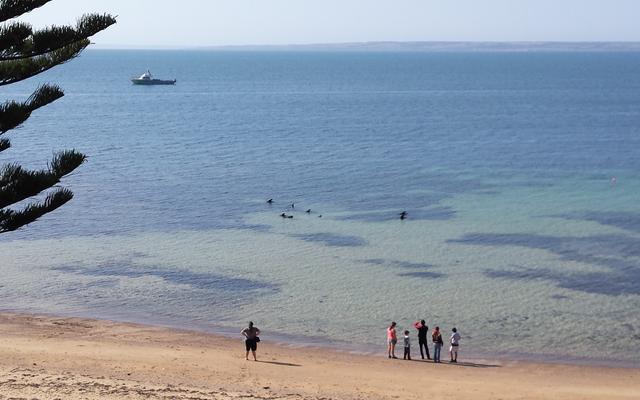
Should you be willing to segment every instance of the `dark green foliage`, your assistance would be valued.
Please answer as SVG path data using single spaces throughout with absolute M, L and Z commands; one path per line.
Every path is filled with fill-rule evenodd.
M 26 121 L 33 111 L 58 99 L 65 95 L 57 85 L 43 85 L 32 94 L 27 101 L 20 103 L 13 101 L 0 105 L 0 135 L 8 131 L 17 127 L 25 121 Z
M 49 171 L 55 176 L 59 179 L 66 175 L 70 173 L 84 162 L 86 158 L 86 156 L 74 150 L 66 150 L 55 155 L 51 162 L 50 161 Z
M 10 22 L 0 27 L 0 86 L 18 82 L 29 78 L 72 59 L 77 56 L 90 44 L 89 37 L 107 28 L 116 22 L 112 16 L 105 14 L 89 14 L 80 18 L 75 27 L 65 26 L 53 26 L 33 32 L 31 25 L 20 22 Z M 7 208 L 47 191 L 60 183 L 61 179 L 75 170 L 85 161 L 86 156 L 74 150 L 68 150 L 57 153 L 50 162 L 48 168 L 34 171 L 28 170 L 15 163 L 3 166 L 0 170 L 0 233 L 16 230 L 25 225 L 56 209 L 73 198 L 72 192 L 64 188 L 58 188 L 49 193 L 43 201 L 30 203 L 20 211 Z M 24 102 L 8 101 L 0 105 L 0 136 L 24 123 L 34 111 L 64 96 L 62 91 L 57 85 L 42 85 Z M 33 10 L 49 2 L 51 0 L 0 0 L 0 23 Z M 12 144 L 5 138 L 0 138 L 0 153 L 10 148 Z
M 60 179 L 71 172 L 83 163 L 86 157 L 84 155 L 73 150 L 68 150 L 55 155 L 51 162 L 48 170 L 32 171 L 24 170 L 21 166 L 14 164 L 5 165 L 0 172 L 0 208 L 19 202 L 30 197 L 34 196 L 60 182 Z
M 24 42 L 32 35 L 32 29 L 30 25 L 22 22 L 17 22 L 9 24 L 0 27 L 0 50 L 2 51 L 1 55 L 4 57 L 5 53 L 11 54 L 22 47 Z
M 7 61 L 0 63 L 0 86 L 18 82 L 36 75 L 74 58 L 91 43 L 87 38 L 83 40 L 78 41 L 49 53 L 31 58 Z
M 40 7 L 51 1 L 52 0 L 0 0 L 0 23 L 16 17 Z
M 19 228 L 32 222 L 44 215 L 60 207 L 73 198 L 73 193 L 66 188 L 60 188 L 47 196 L 43 202 L 30 204 L 21 211 L 7 210 L 0 210 L 0 233 L 12 231 L 19 229 Z
M 4 60 L 19 59 L 41 55 L 61 48 L 89 37 L 105 29 L 116 22 L 112 16 L 104 14 L 89 14 L 83 16 L 79 19 L 75 28 L 67 26 L 54 26 L 33 32 L 30 25 L 19 22 L 9 25 L 0 30 L 0 60 Z

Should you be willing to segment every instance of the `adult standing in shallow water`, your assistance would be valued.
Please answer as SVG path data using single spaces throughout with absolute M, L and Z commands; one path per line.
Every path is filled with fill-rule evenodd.
M 396 324 L 396 322 L 392 322 L 390 326 L 387 329 L 387 333 L 388 353 L 388 357 L 391 358 L 396 359 L 395 352 L 395 347 L 397 343 Z
M 434 362 L 436 363 L 440 363 L 440 357 L 441 349 L 443 345 L 443 340 L 441 335 L 440 328 L 436 326 L 432 334 L 432 340 L 434 344 Z
M 431 359 L 428 344 L 427 337 L 429 328 L 426 324 L 425 320 L 421 320 L 420 323 L 416 324 L 415 326 L 418 331 L 418 341 L 421 357 L 423 359 L 425 359 L 424 354 L 426 352 L 427 359 L 430 360 Z M 424 352 L 422 351 L 424 346 Z
M 256 353 L 257 349 L 257 343 L 261 340 L 259 339 L 260 331 L 257 327 L 255 327 L 252 321 L 250 321 L 248 327 L 243 329 L 241 333 L 245 338 L 246 356 L 246 360 L 249 360 L 249 352 L 251 351 L 253 355 L 254 361 L 257 361 Z

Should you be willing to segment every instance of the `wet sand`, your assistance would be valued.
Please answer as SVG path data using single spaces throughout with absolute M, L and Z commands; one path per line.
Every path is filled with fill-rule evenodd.
M 383 347 L 380 356 L 358 355 L 323 349 L 286 347 L 269 343 L 269 335 L 265 332 L 259 348 L 259 362 L 245 361 L 242 341 L 204 333 L 106 321 L 11 314 L 0 314 L 0 400 L 17 399 L 240 399 L 437 399 L 441 398 L 470 399 L 640 399 L 640 370 L 636 369 L 479 360 L 450 364 L 386 359 Z

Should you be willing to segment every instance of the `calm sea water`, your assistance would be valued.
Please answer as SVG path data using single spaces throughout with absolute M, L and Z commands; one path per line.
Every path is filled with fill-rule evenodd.
M 2 99 L 25 99 L 39 83 L 57 82 L 66 90 L 67 97 L 35 113 L 24 127 L 11 133 L 13 148 L 2 155 L 2 162 L 19 161 L 30 167 L 44 167 L 54 149 L 77 148 L 90 156 L 86 164 L 63 182 L 77 194 L 71 203 L 24 230 L 0 236 L 1 271 L 0 294 L 3 309 L 128 320 L 235 333 L 250 318 L 265 331 L 264 338 L 384 352 L 385 326 L 395 319 L 403 330 L 420 317 L 448 332 L 455 325 L 463 333 L 462 356 L 613 362 L 640 366 L 640 53 L 495 54 L 281 53 L 87 51 L 81 58 L 24 83 L 2 88 Z M 176 87 L 136 87 L 128 81 L 148 68 L 160 78 L 177 78 Z M 295 216 L 292 220 L 279 217 L 283 211 Z M 406 221 L 397 217 L 402 210 L 409 212 Z

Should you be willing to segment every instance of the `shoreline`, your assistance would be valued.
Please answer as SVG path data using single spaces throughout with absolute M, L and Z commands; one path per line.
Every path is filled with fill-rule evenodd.
M 243 345 L 240 339 L 231 339 L 214 334 L 138 324 L 88 319 L 5 313 L 0 313 L 0 399 L 19 397 L 34 399 L 60 398 L 71 399 L 168 399 L 232 399 L 240 397 L 264 399 L 346 399 L 423 398 L 425 394 L 441 396 L 455 396 L 459 399 L 497 398 L 510 399 L 522 398 L 591 399 L 633 399 L 640 393 L 640 368 L 597 367 L 512 361 L 461 360 L 460 364 L 435 364 L 414 359 L 418 348 L 413 342 L 414 361 L 390 360 L 383 356 L 362 355 L 326 349 L 273 344 L 266 335 L 259 346 L 258 357 L 261 362 L 245 361 Z
M 496 362 L 507 363 L 513 362 L 539 364 L 562 365 L 582 367 L 594 367 L 636 369 L 640 369 L 640 359 L 636 361 L 608 359 L 600 359 L 583 357 L 521 353 L 485 354 L 475 352 L 464 345 L 463 354 L 464 358 L 472 361 L 477 360 L 491 360 Z M 240 340 L 240 327 L 235 331 L 231 328 L 222 326 L 193 324 L 188 327 L 183 326 L 175 322 L 160 322 L 151 319 L 141 320 L 113 317 L 100 318 L 92 315 L 55 314 L 7 309 L 0 308 L 0 315 L 17 315 L 60 319 L 62 318 L 88 320 L 152 327 L 196 334 L 208 334 L 232 340 Z M 333 340 L 321 337 L 289 335 L 285 333 L 269 331 L 270 341 L 276 345 L 288 348 L 341 352 L 361 356 L 377 357 L 386 354 L 386 343 L 381 339 L 379 344 L 369 343 L 355 343 L 344 341 Z M 417 337 L 412 330 L 412 340 L 417 346 Z M 433 351 L 431 343 L 428 350 Z M 402 349 L 398 347 L 400 354 Z

